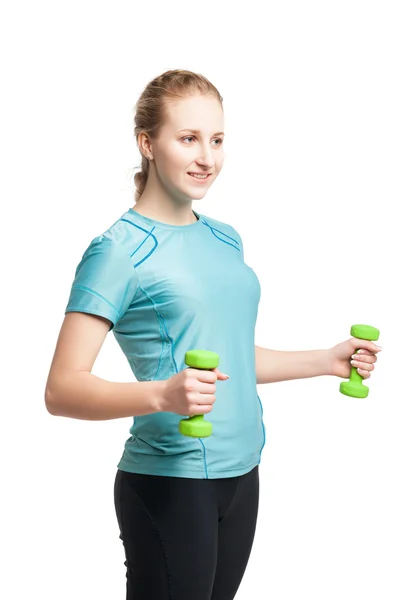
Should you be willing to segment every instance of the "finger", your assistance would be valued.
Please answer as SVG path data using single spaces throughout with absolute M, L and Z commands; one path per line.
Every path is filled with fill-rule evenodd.
M 361 363 L 374 363 L 378 360 L 377 359 L 376 355 L 372 354 L 362 354 L 356 353 L 351 356 L 352 359 Z
M 216 401 L 215 397 L 211 399 L 209 395 L 204 394 L 200 394 L 197 400 L 196 401 L 196 405 L 197 407 L 204 406 L 213 406 L 213 405 Z
M 216 374 L 218 379 L 221 380 L 229 379 L 231 377 L 225 373 L 221 371 L 217 368 L 213 369 L 213 370 Z
M 357 372 L 364 378 L 366 378 L 366 379 L 370 377 L 370 372 L 366 370 L 363 370 L 359 368 L 357 368 Z
M 354 360 L 350 361 L 352 366 L 357 368 L 358 371 L 359 369 L 363 371 L 370 372 L 373 370 L 374 370 L 374 364 L 370 363 L 363 363 L 359 361 Z
M 214 383 L 217 379 L 217 375 L 213 370 L 201 369 L 197 369 L 191 368 L 192 373 L 198 380 L 199 381 L 207 383 Z
M 357 338 L 352 338 L 353 343 L 357 349 L 364 349 L 368 351 L 376 353 L 381 351 L 382 347 L 369 340 L 364 340 Z
M 376 356 L 377 352 L 371 352 L 364 349 L 360 349 L 356 351 L 357 356 L 358 355 L 363 355 Z

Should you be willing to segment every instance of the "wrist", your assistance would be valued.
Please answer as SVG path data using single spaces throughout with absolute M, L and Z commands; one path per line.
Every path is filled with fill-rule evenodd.
M 167 411 L 166 405 L 165 394 L 165 388 L 166 380 L 157 380 L 152 382 L 156 385 L 154 385 L 154 390 L 152 395 L 153 399 L 153 412 L 163 412 Z
M 331 351 L 330 349 L 322 350 L 323 354 L 323 362 L 322 360 L 323 368 L 323 374 L 326 375 L 331 375 L 333 374 L 332 369 L 332 360 Z

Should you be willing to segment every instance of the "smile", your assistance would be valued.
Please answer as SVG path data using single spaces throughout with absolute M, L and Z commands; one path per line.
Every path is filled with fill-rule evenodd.
M 204 181 L 212 174 L 206 174 L 202 175 L 200 174 L 188 173 L 188 175 L 189 175 L 193 178 L 200 181 Z

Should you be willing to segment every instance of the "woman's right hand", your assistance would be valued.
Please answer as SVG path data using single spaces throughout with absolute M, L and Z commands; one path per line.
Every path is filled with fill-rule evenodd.
M 189 417 L 201 414 L 208 414 L 212 409 L 215 401 L 216 383 L 217 380 L 226 380 L 230 377 L 217 369 L 207 370 L 188 368 L 185 369 L 165 380 L 163 391 L 162 411 L 175 413 L 179 415 Z

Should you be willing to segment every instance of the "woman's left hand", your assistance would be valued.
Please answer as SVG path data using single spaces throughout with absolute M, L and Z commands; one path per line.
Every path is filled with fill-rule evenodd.
M 350 378 L 351 368 L 353 367 L 357 368 L 357 372 L 365 379 L 369 378 L 377 360 L 377 353 L 383 349 L 371 341 L 361 339 L 352 337 L 348 340 L 338 344 L 328 350 L 329 362 L 329 374 L 337 376 L 346 379 Z

